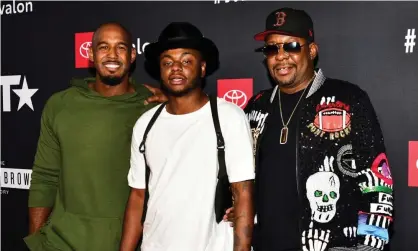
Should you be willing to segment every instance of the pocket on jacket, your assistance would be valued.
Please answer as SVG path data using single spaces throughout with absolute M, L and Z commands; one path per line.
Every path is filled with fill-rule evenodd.
M 50 223 L 50 226 L 46 232 L 48 242 L 57 248 L 64 251 L 97 251 L 113 251 L 118 250 L 121 237 L 122 223 L 119 218 L 110 218 L 94 217 L 69 213 L 70 212 L 64 212 L 60 218 Z

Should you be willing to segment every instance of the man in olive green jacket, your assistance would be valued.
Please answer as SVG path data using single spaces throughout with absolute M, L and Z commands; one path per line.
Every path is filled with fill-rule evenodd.
M 129 168 L 132 129 L 137 119 L 145 112 L 155 106 L 145 104 L 151 92 L 142 85 L 135 85 L 129 78 L 129 71 L 137 53 L 132 46 L 132 35 L 122 26 L 115 23 L 108 23 L 100 26 L 94 34 L 89 56 L 96 69 L 96 77 L 91 79 L 73 80 L 70 88 L 52 95 L 45 105 L 41 120 L 41 130 L 33 168 L 29 199 L 30 236 L 23 238 L 31 251 L 68 250 L 87 251 L 114 251 L 118 249 L 122 231 L 123 215 L 129 193 L 129 187 L 126 179 Z M 156 95 L 147 101 L 157 101 Z M 151 91 L 157 90 L 149 87 Z

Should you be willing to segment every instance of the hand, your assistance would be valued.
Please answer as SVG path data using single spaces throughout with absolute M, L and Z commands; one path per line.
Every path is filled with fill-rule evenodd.
M 302 239 L 303 251 L 324 251 L 326 248 L 329 241 L 330 231 L 331 230 L 325 230 L 327 231 L 315 229 L 312 228 L 312 224 L 311 222 L 309 230 L 307 230 L 303 231 L 302 235 Z
M 144 104 L 147 105 L 150 103 L 159 102 L 157 103 L 162 103 L 168 100 L 167 98 L 159 88 L 154 87 L 144 84 L 143 84 L 150 92 L 154 94 L 153 96 L 147 98 Z
M 232 207 L 228 209 L 227 209 L 223 218 L 224 221 L 228 221 L 230 222 L 230 226 L 232 227 L 234 226 L 233 221 L 234 223 L 234 208 Z

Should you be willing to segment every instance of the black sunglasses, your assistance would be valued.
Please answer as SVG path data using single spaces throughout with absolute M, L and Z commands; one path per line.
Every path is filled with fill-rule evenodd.
M 284 51 L 288 53 L 299 53 L 301 50 L 302 46 L 306 45 L 307 44 L 301 45 L 297 42 L 288 42 L 290 43 L 286 43 L 274 44 L 266 45 L 263 47 L 258 49 L 257 51 L 261 51 L 266 56 L 272 56 L 277 55 L 280 49 L 280 45 L 282 45 Z

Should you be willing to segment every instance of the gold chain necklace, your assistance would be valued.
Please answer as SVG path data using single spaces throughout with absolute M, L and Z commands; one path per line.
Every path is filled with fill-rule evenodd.
M 308 89 L 309 84 L 304 90 L 298 101 L 291 114 L 287 123 L 284 123 L 284 119 L 283 118 L 281 101 L 280 88 L 279 91 L 279 105 L 281 118 L 283 126 L 282 130 L 281 128 L 280 140 L 280 144 L 285 144 L 287 143 L 288 135 L 288 125 L 296 109 L 303 97 L 306 90 L 307 89 Z M 312 78 L 310 79 L 308 83 L 309 83 L 313 80 L 316 75 L 314 74 Z

